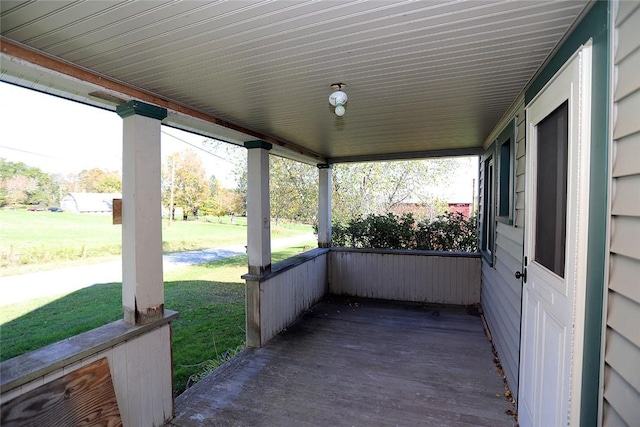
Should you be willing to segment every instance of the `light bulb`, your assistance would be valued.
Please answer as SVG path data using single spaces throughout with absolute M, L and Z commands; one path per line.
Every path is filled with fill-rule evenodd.
M 335 109 L 335 114 L 340 117 L 342 117 L 345 113 L 346 112 L 345 107 L 341 104 L 337 104 L 336 108 Z

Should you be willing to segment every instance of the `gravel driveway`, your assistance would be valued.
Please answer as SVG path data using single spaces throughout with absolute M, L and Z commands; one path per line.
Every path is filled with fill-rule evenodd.
M 96 284 L 122 281 L 122 269 L 121 260 L 117 261 L 69 267 L 32 273 L 0 277 L 0 306 L 7 305 L 36 298 L 67 293 Z M 165 272 L 181 267 L 208 262 L 241 254 L 246 252 L 244 244 L 227 247 L 167 254 L 163 256 L 163 268 Z M 316 238 L 313 234 L 272 240 L 272 249 L 284 248 L 310 241 Z

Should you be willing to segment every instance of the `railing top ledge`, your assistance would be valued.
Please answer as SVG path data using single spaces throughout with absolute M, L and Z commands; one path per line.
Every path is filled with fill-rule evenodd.
M 7 360 L 0 364 L 0 394 L 40 377 L 118 344 L 144 334 L 174 320 L 179 316 L 177 312 L 165 309 L 163 318 L 141 326 L 134 326 L 120 320 L 101 326 L 97 328 Z
M 330 251 L 339 252 L 372 253 L 381 254 L 406 255 L 419 256 L 446 257 L 457 257 L 476 258 L 480 258 L 480 252 L 464 252 L 442 251 L 424 250 L 402 249 L 391 249 L 369 248 L 336 247 L 332 247 Z
M 440 251 L 388 249 L 368 248 L 334 247 L 329 248 L 317 248 L 292 257 L 273 264 L 272 271 L 264 275 L 245 274 L 240 277 L 245 280 L 250 281 L 263 282 L 287 271 L 306 262 L 329 252 L 343 252 L 366 253 L 419 256 L 444 257 L 480 258 L 480 253 L 476 252 L 462 252 Z
M 294 256 L 276 263 L 272 265 L 272 271 L 264 275 L 259 275 L 246 274 L 240 277 L 248 281 L 253 281 L 262 282 L 267 280 L 304 263 L 327 253 L 331 250 L 327 248 L 316 248 Z

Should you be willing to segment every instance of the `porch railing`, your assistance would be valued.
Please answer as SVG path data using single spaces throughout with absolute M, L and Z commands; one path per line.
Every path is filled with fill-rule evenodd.
M 246 294 L 246 312 L 247 346 L 260 347 L 295 320 L 300 314 L 317 302 L 327 293 L 327 257 L 330 249 L 315 249 L 276 264 L 271 273 L 263 276 L 243 275 L 247 283 Z
M 425 251 L 332 248 L 314 250 L 274 265 L 272 273 L 262 276 L 244 275 L 247 282 L 247 345 L 254 347 L 260 347 L 285 328 L 327 293 L 382 299 L 415 302 L 460 305 L 476 304 L 480 301 L 481 260 L 479 254 Z
M 393 300 L 462 305 L 477 303 L 480 299 L 480 258 L 477 254 L 367 249 L 330 248 L 313 250 L 274 265 L 272 273 L 262 276 L 244 275 L 247 282 L 247 345 L 255 347 L 262 346 L 328 293 Z M 2 363 L 0 379 L 0 401 L 5 402 L 103 357 L 108 358 L 119 408 L 126 425 L 160 425 L 172 416 L 172 374 L 170 353 L 171 321 L 178 314 L 166 311 L 164 319 L 151 324 L 135 327 L 119 321 Z
M 329 293 L 392 300 L 460 305 L 474 304 L 480 302 L 481 274 L 481 264 L 480 255 L 475 253 L 405 250 L 331 248 L 329 264 Z
M 179 315 L 175 312 L 165 310 L 164 318 L 155 322 L 141 326 L 132 326 L 121 320 L 100 327 L 3 362 L 0 366 L 0 405 L 37 388 L 104 357 L 108 359 L 112 380 L 121 417 L 125 426 L 161 426 L 173 416 L 173 389 L 171 347 L 171 321 Z

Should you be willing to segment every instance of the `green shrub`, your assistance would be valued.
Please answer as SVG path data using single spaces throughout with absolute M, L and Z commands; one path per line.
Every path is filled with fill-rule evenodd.
M 448 213 L 439 216 L 434 220 L 430 222 L 424 221 L 418 223 L 416 231 L 416 248 L 423 250 L 451 251 L 464 252 L 477 252 L 477 223 L 474 215 L 468 219 L 464 217 L 461 213 Z
M 390 213 L 386 215 L 377 215 L 373 214 L 366 217 L 359 217 L 351 219 L 345 224 L 338 222 L 332 223 L 332 240 L 334 246 L 365 248 L 410 249 L 468 252 L 477 252 L 477 227 L 475 215 L 467 219 L 460 213 L 449 213 L 439 216 L 431 221 L 421 221 L 416 224 L 414 217 L 410 213 L 399 216 Z

